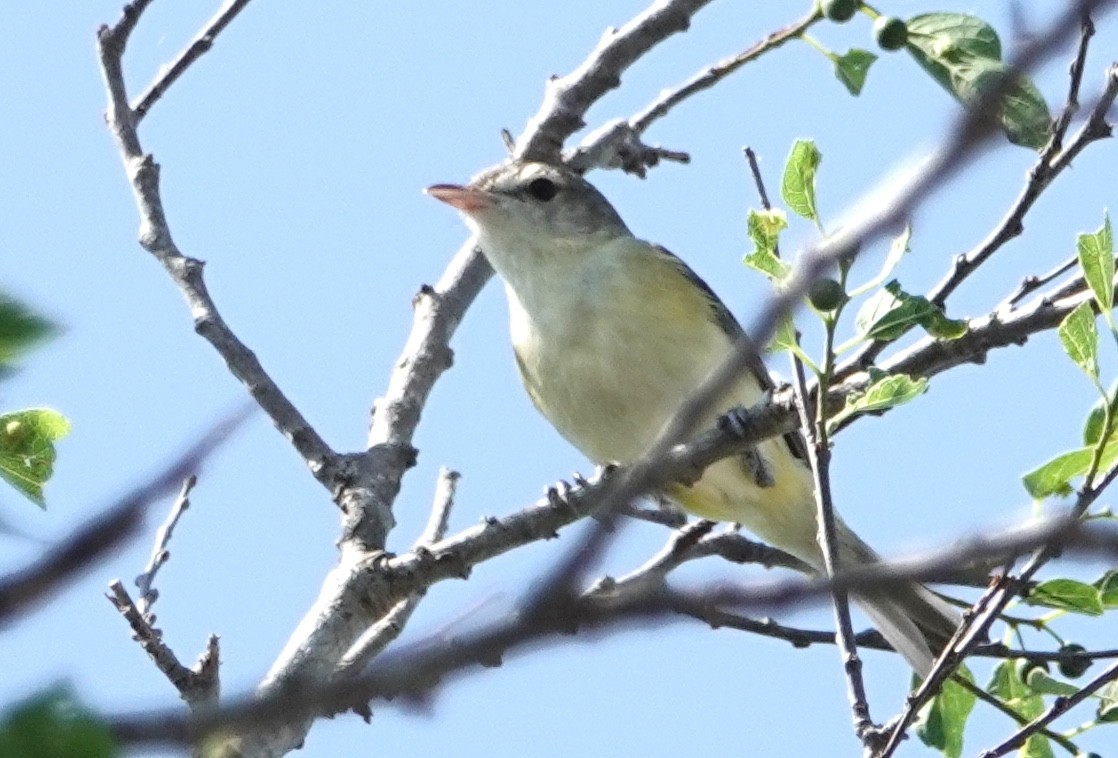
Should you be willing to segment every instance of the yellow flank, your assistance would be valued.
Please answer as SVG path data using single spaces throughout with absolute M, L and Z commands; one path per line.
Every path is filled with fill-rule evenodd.
M 564 260 L 549 260 L 537 271 L 533 282 L 554 281 L 559 290 L 544 286 L 509 288 L 512 338 L 522 379 L 536 406 L 565 437 L 597 463 L 632 461 L 640 456 L 683 400 L 727 354 L 733 339 L 716 320 L 716 312 L 706 294 L 687 277 L 678 260 L 635 238 L 623 238 L 598 247 L 591 258 L 573 252 Z M 811 481 L 807 468 L 790 454 L 783 439 L 763 442 L 758 449 L 774 476 L 774 486 L 760 488 L 738 458 L 715 463 L 693 487 L 674 486 L 667 493 L 698 516 L 741 523 L 759 536 L 782 546 L 813 565 L 819 565 Z M 752 406 L 764 394 L 755 377 L 748 372 L 694 431 L 710 428 L 719 414 L 737 405 Z M 570 272 L 556 271 L 568 265 L 579 268 L 578 292 L 557 282 L 571 280 Z

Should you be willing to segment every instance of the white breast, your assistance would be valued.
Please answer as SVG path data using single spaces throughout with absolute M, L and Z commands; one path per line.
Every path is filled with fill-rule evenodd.
M 562 262 L 550 267 L 552 276 L 535 274 L 530 281 L 507 282 L 512 337 L 525 385 L 539 409 L 565 437 L 596 462 L 633 460 L 644 451 L 679 404 L 724 356 L 731 342 L 712 318 L 701 296 L 670 262 L 651 252 L 645 244 L 629 238 L 581 259 L 574 271 L 561 271 Z M 738 402 L 752 402 L 757 397 L 728 399 L 719 412 Z

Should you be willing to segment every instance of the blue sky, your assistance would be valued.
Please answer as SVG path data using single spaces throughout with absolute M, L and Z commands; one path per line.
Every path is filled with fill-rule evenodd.
M 461 181 L 503 157 L 499 129 L 518 131 L 539 106 L 545 77 L 574 69 L 610 25 L 621 25 L 646 4 L 637 0 L 552 5 L 494 0 L 476 3 L 253 3 L 144 121 L 140 138 L 163 166 L 164 198 L 173 234 L 184 253 L 207 260 L 207 281 L 224 316 L 297 406 L 336 449 L 360 448 L 372 399 L 380 394 L 410 326 L 410 298 L 422 283 L 435 281 L 465 233 L 454 213 L 420 193 L 429 183 Z M 0 492 L 0 515 L 44 540 L 63 534 L 150 473 L 246 394 L 192 327 L 181 298 L 162 270 L 136 243 L 137 214 L 101 114 L 105 103 L 94 51 L 94 30 L 117 17 L 120 2 L 7 3 L 0 24 L 10 31 L 1 50 L 0 285 L 66 326 L 3 387 L 3 408 L 52 405 L 72 420 L 42 514 L 10 491 Z M 798 650 L 772 640 L 682 622 L 587 643 L 578 639 L 518 657 L 449 686 L 423 717 L 380 706 L 370 727 L 351 715 L 316 725 L 301 755 L 502 755 L 855 754 L 838 656 L 830 646 Z M 958 108 L 905 54 L 882 54 L 860 99 L 849 97 L 815 49 L 794 42 L 682 106 L 652 129 L 647 141 L 691 153 L 692 164 L 658 166 L 645 181 L 616 173 L 593 175 L 633 230 L 686 258 L 747 324 L 767 290 L 761 277 L 744 269 L 746 209 L 757 203 L 740 148 L 753 146 L 772 189 L 794 139 L 813 137 L 823 154 L 819 192 L 823 218 L 832 219 L 897 165 L 924 153 Z M 847 520 L 884 553 L 894 553 L 1009 524 L 1031 513 L 1019 475 L 1076 442 L 1094 391 L 1047 334 L 937 379 L 919 402 L 845 431 L 835 450 L 836 499 Z M 261 415 L 206 466 L 159 583 L 158 622 L 181 659 L 192 660 L 210 633 L 222 635 L 224 692 L 250 689 L 268 668 L 336 560 L 337 508 Z M 507 340 L 503 296 L 490 284 L 455 337 L 455 365 L 435 389 L 418 436 L 419 464 L 407 477 L 391 545 L 406 549 L 424 524 L 439 465 L 463 472 L 452 532 L 534 501 L 547 484 L 590 466 L 534 412 L 518 383 Z M 178 699 L 102 596 L 107 580 L 139 574 L 164 507 L 152 512 L 149 532 L 41 610 L 5 630 L 0 655 L 0 703 L 65 678 L 95 707 L 111 710 L 173 705 Z M 1042 199 L 1016 239 L 950 301 L 950 316 L 981 315 L 1030 273 L 1044 272 L 1073 252 L 1075 234 L 1096 229 L 1115 198 L 1118 150 L 1093 145 Z M 1025 149 L 1001 146 L 938 195 L 914 219 L 913 251 L 897 274 L 909 291 L 925 291 L 994 225 L 1020 188 L 1033 156 Z M 624 85 L 590 110 L 589 125 L 639 110 L 661 90 L 802 15 L 808 3 L 721 3 L 697 14 L 690 32 L 671 38 L 624 76 Z M 469 580 L 435 587 L 405 634 L 414 639 L 513 604 L 527 582 L 568 547 L 577 526 L 556 540 L 486 563 Z M 155 2 L 131 40 L 125 68 L 136 94 L 214 11 L 215 2 Z M 872 713 L 883 720 L 899 709 L 909 674 L 894 656 L 866 654 Z M 662 544 L 663 529 L 637 525 L 627 533 L 607 568 L 624 573 Z M 903 15 L 931 9 L 974 11 L 1008 32 L 1008 3 L 978 0 L 962 5 L 896 1 L 881 8 Z M 1114 20 L 1101 22 L 1084 81 L 1085 98 L 1096 92 L 1118 38 Z M 867 19 L 817 28 L 817 38 L 837 50 L 872 46 Z M 1036 76 L 1051 105 L 1062 104 L 1070 47 Z M 981 709 L 968 751 L 987 747 L 1009 732 L 1010 723 Z M 710 564 L 687 566 L 683 580 L 760 576 L 763 571 Z M 0 571 L 20 566 L 42 548 L 4 537 Z M 1063 3 L 1028 3 L 1025 19 L 1039 28 Z M 830 612 L 818 609 L 791 614 L 789 622 L 824 628 Z M 1097 625 L 1069 626 L 1085 645 L 1104 638 Z M 1102 732 L 1082 744 L 1105 753 L 1118 739 Z M 785 249 L 813 234 L 805 222 L 790 229 Z M 866 278 L 880 262 L 884 248 L 867 250 Z M 1103 366 L 1109 380 L 1118 368 L 1111 353 Z M 913 741 L 900 754 L 928 754 Z

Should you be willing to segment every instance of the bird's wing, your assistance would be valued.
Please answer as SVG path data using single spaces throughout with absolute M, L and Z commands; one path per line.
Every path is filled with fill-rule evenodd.
M 749 346 L 747 358 L 747 367 L 763 390 L 768 391 L 775 389 L 775 384 L 761 357 L 761 352 L 753 343 L 738 321 L 708 284 L 680 258 L 660 245 L 653 245 L 657 251 L 672 262 L 687 279 L 703 292 L 709 305 L 712 320 L 720 327 L 735 344 L 745 341 Z M 788 432 L 784 438 L 792 455 L 805 462 L 807 458 L 805 443 L 799 432 Z

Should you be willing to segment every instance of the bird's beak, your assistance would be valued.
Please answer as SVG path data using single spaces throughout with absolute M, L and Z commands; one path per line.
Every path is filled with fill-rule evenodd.
M 486 191 L 453 184 L 437 184 L 426 188 L 425 193 L 463 212 L 470 214 L 486 209 L 492 205 L 492 196 Z

